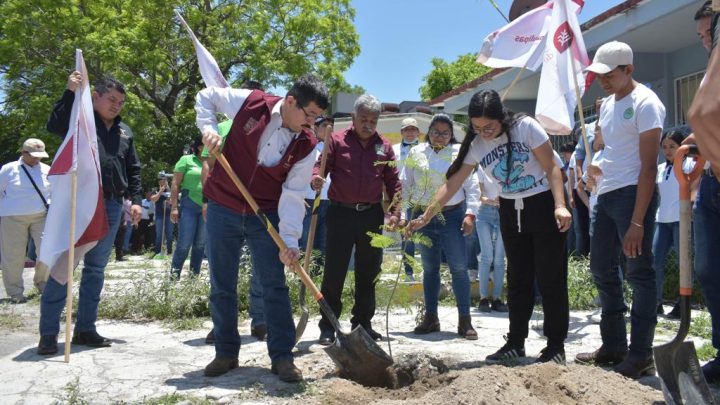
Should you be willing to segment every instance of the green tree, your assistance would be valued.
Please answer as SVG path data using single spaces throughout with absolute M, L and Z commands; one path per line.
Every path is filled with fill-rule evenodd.
M 419 89 L 422 99 L 427 101 L 435 98 L 451 90 L 483 75 L 492 69 L 475 62 L 476 56 L 471 53 L 459 56 L 455 61 L 450 63 L 440 58 L 435 57 L 431 61 L 433 68 L 423 79 L 424 83 Z
M 0 145 L 20 144 L 22 138 L 31 135 L 46 139 L 52 151 L 59 143 L 59 138 L 46 135 L 44 125 L 54 101 L 59 97 L 74 63 L 74 49 L 79 48 L 83 50 L 91 81 L 109 73 L 125 83 L 128 94 L 123 117 L 134 130 L 142 160 L 147 164 L 143 174 L 150 185 L 155 183 L 152 171 L 162 167 L 168 171 L 180 155 L 183 148 L 198 132 L 194 124 L 194 95 L 205 86 L 200 76 L 192 43 L 176 19 L 173 10 L 178 9 L 204 45 L 212 53 L 229 82 L 236 86 L 249 79 L 259 81 L 266 88 L 287 87 L 297 76 L 313 71 L 325 80 L 332 91 L 350 89 L 342 75 L 359 53 L 358 36 L 353 26 L 354 10 L 347 0 L 3 0 L 0 4 L 0 76 L 5 99 L 0 104 L 0 139 Z M 2 154 L 0 158 L 7 161 L 8 155 Z

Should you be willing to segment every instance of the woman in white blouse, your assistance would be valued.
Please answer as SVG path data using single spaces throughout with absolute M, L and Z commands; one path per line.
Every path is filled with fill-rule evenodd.
M 460 189 L 444 205 L 440 215 L 430 220 L 420 233 L 429 239 L 432 245 L 419 244 L 419 249 L 422 257 L 425 310 L 423 321 L 413 330 L 417 334 L 424 334 L 441 330 L 438 315 L 438 304 L 440 285 L 440 273 L 441 251 L 445 253 L 452 278 L 452 284 L 459 314 L 458 331 L 459 335 L 470 340 L 476 340 L 478 336 L 471 323 L 470 308 L 470 283 L 468 275 L 464 236 L 474 231 L 475 213 L 478 208 L 480 194 L 477 182 L 468 177 Z M 427 141 L 412 148 L 405 163 L 403 183 L 403 200 L 409 203 L 416 217 L 426 209 L 436 192 L 445 183 L 445 173 L 459 153 L 459 145 L 454 137 L 452 121 L 446 114 L 437 114 L 432 118 L 429 128 Z

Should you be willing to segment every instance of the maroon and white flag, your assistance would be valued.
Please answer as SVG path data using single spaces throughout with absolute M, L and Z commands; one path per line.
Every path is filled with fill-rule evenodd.
M 76 70 L 82 74 L 83 82 L 75 91 L 75 99 L 72 107 L 69 130 L 55 156 L 49 172 L 48 178 L 52 188 L 52 201 L 46 219 L 39 260 L 50 268 L 50 274 L 59 284 L 65 284 L 68 279 L 68 253 L 71 243 L 69 233 L 71 225 L 70 214 L 73 200 L 76 201 L 75 241 L 74 264 L 76 266 L 85 253 L 94 247 L 108 232 L 108 222 L 104 203 L 94 115 L 87 73 L 81 49 L 76 51 Z M 77 177 L 77 192 L 81 197 L 72 195 L 72 176 L 74 172 Z
M 581 30 L 575 13 L 568 11 L 583 6 L 583 0 L 555 0 L 547 33 L 546 42 L 535 113 L 537 119 L 549 134 L 560 135 L 565 135 L 570 133 L 574 125 L 574 112 L 577 106 L 577 100 L 575 88 L 577 82 L 581 97 L 587 87 L 585 75 L 582 70 L 589 65 L 590 61 L 585 46 Z
M 217 87 L 224 88 L 229 86 L 215 59 L 210 53 L 198 40 L 194 33 L 177 10 L 175 10 L 176 15 L 183 26 L 184 26 L 191 38 L 195 48 L 200 72 L 206 87 Z
M 485 38 L 477 59 L 477 62 L 489 67 L 496 68 L 516 67 L 520 68 L 524 67 L 533 71 L 537 70 L 543 62 L 543 57 L 546 44 L 546 38 L 550 23 L 555 1 L 550 1 L 543 5 L 529 11 L 498 30 L 490 34 Z M 572 2 L 570 9 L 579 14 L 583 5 L 582 1 Z

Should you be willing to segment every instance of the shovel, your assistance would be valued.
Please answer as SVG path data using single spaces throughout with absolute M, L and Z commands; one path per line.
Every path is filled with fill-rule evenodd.
M 715 402 L 702 372 L 693 341 L 684 342 L 690 326 L 690 299 L 692 292 L 692 282 L 690 254 L 691 211 L 690 192 L 690 184 L 701 175 L 705 161 L 701 157 L 697 156 L 694 170 L 689 174 L 683 173 L 683 160 L 692 148 L 686 145 L 678 149 L 675 156 L 673 169 L 680 186 L 680 222 L 679 226 L 680 284 L 680 298 L 679 302 L 681 315 L 680 327 L 674 339 L 668 343 L 653 348 L 657 372 L 660 378 L 665 399 L 668 404 L 714 404 Z
M 312 209 L 312 215 L 306 246 L 303 269 L 309 269 L 313 248 L 318 219 L 318 215 L 317 211 L 321 201 L 321 195 L 322 189 L 316 191 Z M 309 312 L 306 305 L 306 288 L 304 283 L 301 279 L 299 290 L 298 299 L 301 310 L 301 315 L 296 327 L 296 344 L 299 342 L 306 328 L 309 318 Z M 326 125 L 325 130 L 321 159 L 320 172 L 321 176 L 325 174 L 327 155 L 329 148 L 329 139 L 332 127 Z
M 320 291 L 299 263 L 292 263 L 292 270 L 298 275 L 306 287 L 310 290 L 321 309 L 331 323 L 336 332 L 336 341 L 325 349 L 340 371 L 340 376 L 367 386 L 389 386 L 392 382 L 392 374 L 389 368 L 393 363 L 392 359 L 386 354 L 368 334 L 362 326 L 358 326 L 348 334 L 344 333 L 337 318 Z M 270 235 L 281 251 L 288 250 L 286 245 L 268 219 L 260 210 L 258 205 L 237 176 L 225 157 L 220 153 L 216 155 L 217 159 L 257 216 L 265 225 Z

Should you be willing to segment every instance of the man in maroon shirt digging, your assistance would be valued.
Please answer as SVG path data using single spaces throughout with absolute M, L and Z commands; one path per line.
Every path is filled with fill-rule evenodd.
M 352 328 L 361 325 L 375 341 L 383 337 L 370 326 L 375 310 L 375 288 L 376 278 L 380 272 L 383 254 L 382 249 L 371 247 L 368 232 L 379 232 L 385 220 L 382 206 L 383 188 L 391 201 L 400 192 L 401 186 L 395 165 L 382 164 L 396 159 L 390 142 L 376 131 L 382 105 L 377 98 L 367 94 L 359 97 L 354 105 L 353 124 L 350 128 L 333 134 L 330 141 L 325 174 L 320 172 L 320 160 L 316 162 L 313 172 L 312 187 L 317 190 L 321 187 L 328 172 L 332 180 L 328 193 L 330 204 L 327 213 L 326 265 L 320 290 L 338 318 L 342 310 L 342 291 L 352 251 L 355 246 L 355 303 L 352 310 Z M 334 329 L 324 314 L 319 324 L 321 332 L 319 344 L 330 345 L 335 340 Z M 390 210 L 388 223 L 392 228 L 398 223 L 400 216 L 400 203 L 394 203 Z

